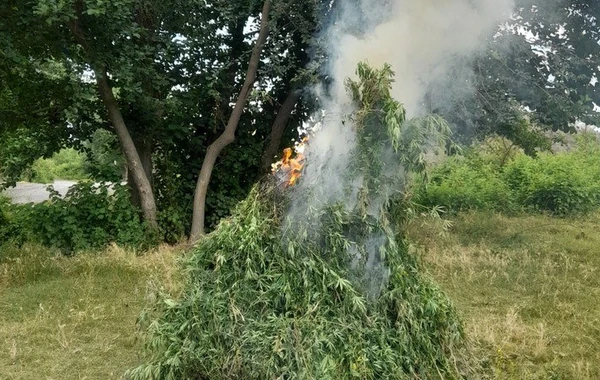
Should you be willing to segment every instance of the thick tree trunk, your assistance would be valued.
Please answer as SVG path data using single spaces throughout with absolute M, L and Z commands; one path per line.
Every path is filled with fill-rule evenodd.
M 140 205 L 143 213 L 144 219 L 152 230 L 157 231 L 158 227 L 156 215 L 156 205 L 153 190 L 150 182 L 144 170 L 140 156 L 125 123 L 107 78 L 107 73 L 96 70 L 95 74 L 100 96 L 108 112 L 109 118 L 116 132 L 128 164 L 129 174 L 138 190 L 140 197 Z
M 270 135 L 261 160 L 261 174 L 265 174 L 269 172 L 274 158 L 278 152 L 280 147 L 282 138 L 288 123 L 290 117 L 299 99 L 300 95 L 299 91 L 292 89 L 281 106 L 273 123 Z
M 261 18 L 261 26 L 258 38 L 252 52 L 247 72 L 245 81 L 239 95 L 224 132 L 208 147 L 197 182 L 194 199 L 192 226 L 190 236 L 190 243 L 196 243 L 204 233 L 205 225 L 206 197 L 210 180 L 214 166 L 219 155 L 224 148 L 235 140 L 235 133 L 252 87 L 256 79 L 258 66 L 261 54 L 269 32 L 269 16 L 271 5 L 271 0 L 265 0 L 262 11 Z

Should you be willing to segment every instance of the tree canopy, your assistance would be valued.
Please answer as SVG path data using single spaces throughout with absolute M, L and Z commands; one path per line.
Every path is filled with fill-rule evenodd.
M 7 0 L 0 10 L 0 170 L 7 185 L 15 182 L 37 157 L 47 157 L 66 146 L 86 151 L 99 129 L 116 134 L 127 164 L 133 202 L 143 209 L 147 222 L 161 225 L 161 232 L 170 242 L 190 233 L 194 190 L 207 150 L 223 133 L 245 81 L 253 48 L 258 38 L 264 1 L 253 0 L 235 1 L 75 0 Z M 497 133 L 509 137 L 531 153 L 545 144 L 541 130 L 569 130 L 575 121 L 597 124 L 599 116 L 594 107 L 600 103 L 597 83 L 600 51 L 597 23 L 600 5 L 580 0 L 518 1 L 512 19 L 489 38 L 487 52 L 465 63 L 473 67 L 473 96 L 442 106 L 433 101 L 432 110 L 441 114 L 463 135 Z M 297 135 L 297 129 L 320 105 L 309 87 L 317 81 L 328 83 L 329 51 L 324 47 L 322 31 L 335 24 L 342 2 L 274 0 L 269 13 L 269 32 L 260 55 L 256 74 L 235 130 L 234 141 L 217 156 L 206 194 L 206 227 L 212 228 L 269 168 L 281 145 Z
M 242 86 L 252 46 L 257 37 L 262 1 L 229 2 L 225 1 L 192 2 L 172 1 L 68 1 L 64 2 L 11 0 L 2 10 L 0 25 L 0 42 L 4 45 L 0 76 L 2 83 L 2 136 L 15 136 L 10 147 L 11 160 L 20 154 L 11 167 L 8 159 L 1 161 L 5 177 L 13 182 L 24 168 L 37 157 L 50 154 L 64 146 L 76 146 L 92 137 L 98 128 L 118 132 L 117 112 L 135 147 L 138 159 L 128 158 L 131 173 L 135 176 L 134 166 L 142 166 L 160 209 L 185 215 L 190 213 L 194 185 L 206 149 L 219 135 L 231 112 L 230 106 Z M 216 167 L 217 173 L 211 183 L 207 202 L 210 225 L 223 216 L 236 200 L 244 196 L 252 184 L 262 173 L 273 158 L 285 136 L 292 137 L 291 124 L 299 125 L 308 112 L 301 99 L 303 85 L 312 80 L 314 73 L 307 69 L 310 45 L 321 14 L 321 2 L 276 1 L 271 9 L 272 29 L 261 56 L 258 75 L 240 119 L 236 142 L 224 152 Z M 35 152 L 18 148 L 28 138 L 41 142 Z M 184 234 L 190 223 L 183 215 L 179 226 L 169 225 Z M 276 117 L 282 104 L 285 115 Z
M 600 101 L 599 88 L 596 84 L 598 79 L 600 48 L 597 21 L 600 16 L 600 6 L 594 2 L 571 0 L 556 0 L 548 1 L 518 0 L 510 21 L 500 27 L 494 36 L 489 36 L 486 50 L 471 63 L 474 75 L 469 79 L 474 90 L 472 95 L 460 98 L 457 102 L 435 109 L 446 117 L 464 136 L 481 135 L 496 133 L 511 139 L 531 154 L 538 148 L 549 146 L 541 132 L 545 130 L 571 131 L 577 121 L 598 125 L 600 114 L 595 110 Z

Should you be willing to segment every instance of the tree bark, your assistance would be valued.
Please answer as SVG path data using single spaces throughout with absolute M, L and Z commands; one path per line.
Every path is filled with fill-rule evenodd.
M 224 131 L 208 148 L 198 177 L 194 199 L 192 224 L 190 236 L 190 243 L 193 244 L 197 242 L 204 233 L 205 225 L 206 197 L 210 180 L 214 166 L 219 155 L 224 148 L 235 140 L 235 133 L 252 87 L 256 79 L 258 66 L 261 54 L 269 32 L 269 16 L 271 5 L 271 0 L 265 0 L 262 11 L 261 18 L 261 26 L 258 38 L 253 49 L 244 83 Z
M 96 81 L 101 98 L 108 112 L 109 118 L 114 128 L 119 140 L 128 164 L 129 174 L 132 178 L 140 195 L 140 205 L 143 213 L 144 219 L 152 230 L 157 231 L 158 227 L 156 215 L 157 210 L 153 190 L 149 180 L 146 174 L 136 147 L 130 134 L 127 128 L 117 102 L 114 96 L 105 71 L 95 70 Z
M 144 172 L 147 177 L 149 182 L 152 189 L 154 189 L 153 176 L 152 146 L 148 141 L 141 141 L 134 139 L 134 142 L 139 155 Z M 129 176 L 127 181 L 129 186 L 131 190 L 131 198 L 132 204 L 136 207 L 142 208 L 142 198 L 140 192 L 138 188 L 135 184 L 132 176 Z
M 279 150 L 282 138 L 288 123 L 290 117 L 299 99 L 300 95 L 299 91 L 292 89 L 281 106 L 273 123 L 271 130 L 261 161 L 261 174 L 265 174 L 269 172 L 274 158 Z
M 116 133 L 127 162 L 128 172 L 128 176 L 132 177 L 141 198 L 141 207 L 144 219 L 152 231 L 158 232 L 158 225 L 156 215 L 157 211 L 155 199 L 151 184 L 144 171 L 139 154 L 125 123 L 116 99 L 115 98 L 110 85 L 105 65 L 98 65 L 93 58 L 88 41 L 79 24 L 83 13 L 83 3 L 79 1 L 74 4 L 74 10 L 77 18 L 70 21 L 67 24 L 75 39 L 88 56 L 89 63 L 93 68 L 100 97 L 108 113 L 109 119 Z

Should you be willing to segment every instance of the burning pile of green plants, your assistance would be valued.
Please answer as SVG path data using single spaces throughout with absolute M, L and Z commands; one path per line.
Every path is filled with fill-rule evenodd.
M 273 178 L 257 185 L 246 199 L 239 204 L 231 217 L 223 221 L 190 252 L 183 264 L 187 277 L 183 292 L 176 298 L 163 297 L 157 303 L 158 318 L 147 323 L 148 357 L 144 364 L 128 372 L 128 377 L 135 379 L 388 379 L 446 377 L 458 377 L 458 370 L 450 358 L 462 339 L 461 325 L 451 303 L 419 269 L 418 261 L 409 251 L 403 237 L 401 213 L 408 203 L 404 187 L 412 174 L 424 170 L 424 150 L 444 143 L 450 133 L 444 122 L 436 118 L 406 120 L 403 106 L 390 96 L 393 74 L 388 65 L 379 70 L 360 63 L 357 73 L 359 80 L 346 82 L 354 111 L 345 117 L 343 124 L 355 138 L 347 171 L 342 173 L 345 198 L 331 200 L 320 181 L 310 181 L 311 153 L 307 153 L 306 174 L 295 187 L 283 186 Z

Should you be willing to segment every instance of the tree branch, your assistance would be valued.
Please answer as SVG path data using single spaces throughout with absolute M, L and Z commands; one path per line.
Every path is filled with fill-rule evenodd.
M 269 172 L 273 159 L 276 155 L 280 147 L 282 138 L 288 123 L 290 117 L 300 97 L 300 92 L 295 89 L 292 89 L 281 106 L 273 123 L 261 161 L 261 175 Z
M 222 134 L 208 148 L 198 177 L 194 199 L 192 226 L 190 236 L 190 243 L 196 243 L 204 233 L 205 225 L 206 197 L 210 180 L 214 166 L 219 155 L 224 148 L 235 140 L 235 133 L 240 119 L 246 105 L 247 99 L 256 80 L 257 72 L 261 54 L 269 33 L 269 17 L 271 6 L 271 0 L 265 0 L 262 11 L 261 18 L 261 26 L 258 38 L 252 52 L 244 84 L 239 95 L 226 127 Z

